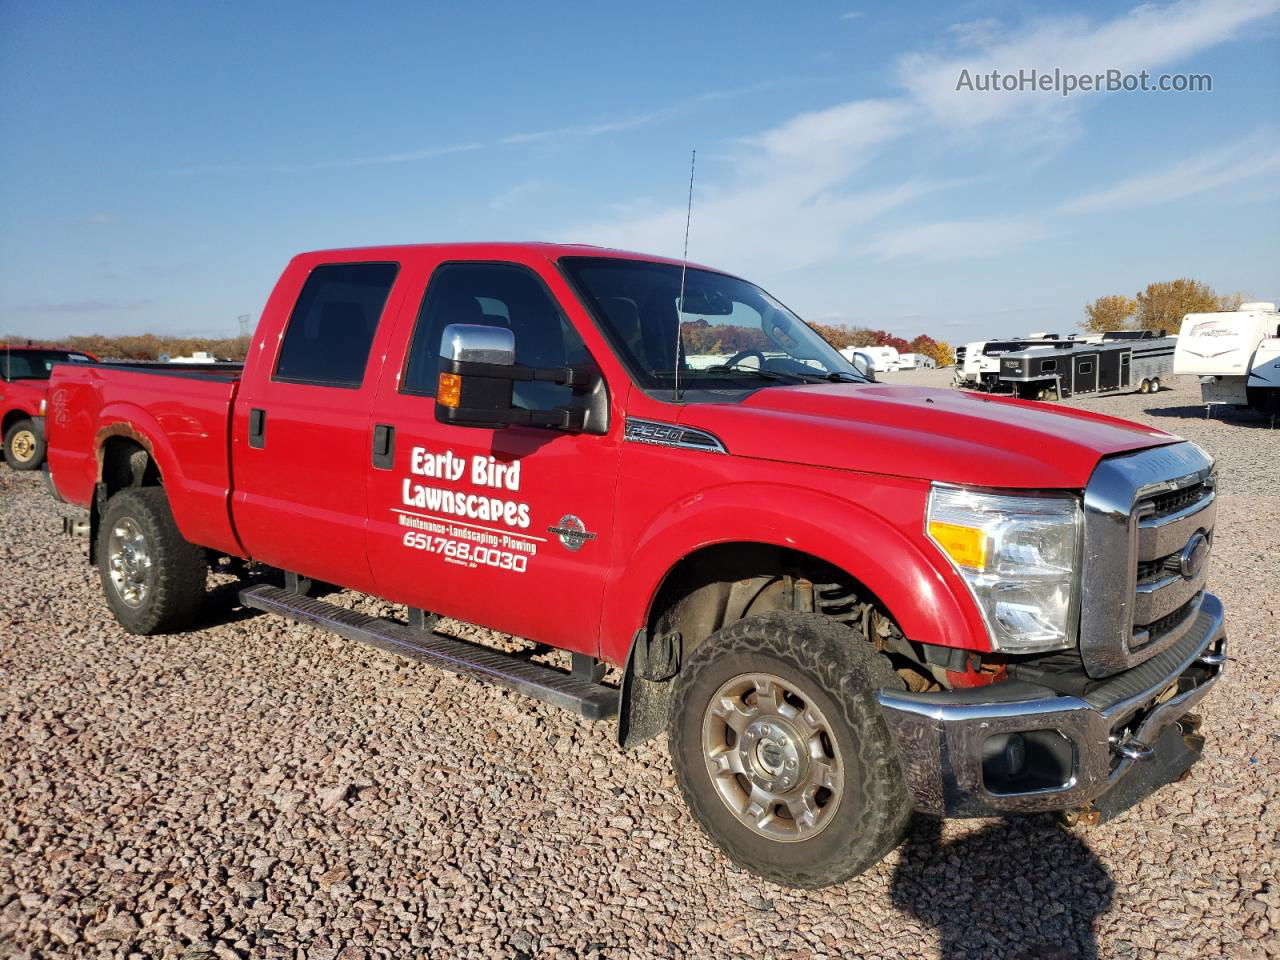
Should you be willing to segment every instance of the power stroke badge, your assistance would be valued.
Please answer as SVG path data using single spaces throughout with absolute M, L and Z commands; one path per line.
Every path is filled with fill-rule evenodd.
M 565 515 L 560 520 L 558 524 L 548 527 L 546 531 L 557 536 L 566 549 L 576 552 L 586 543 L 595 539 L 597 534 L 586 530 L 585 525 L 581 519 L 575 515 Z

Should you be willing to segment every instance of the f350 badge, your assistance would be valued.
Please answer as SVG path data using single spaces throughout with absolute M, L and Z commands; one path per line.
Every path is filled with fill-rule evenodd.
M 565 548 L 571 551 L 576 552 L 586 543 L 595 539 L 597 534 L 586 530 L 585 525 L 579 517 L 570 514 L 562 517 L 558 524 L 548 527 L 548 532 L 557 536 Z

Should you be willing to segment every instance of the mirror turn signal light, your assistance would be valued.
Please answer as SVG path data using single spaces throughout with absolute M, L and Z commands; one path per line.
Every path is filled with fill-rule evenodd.
M 440 372 L 438 380 L 438 385 L 436 401 L 444 406 L 457 409 L 460 405 L 460 399 L 462 379 L 459 375 L 445 372 Z

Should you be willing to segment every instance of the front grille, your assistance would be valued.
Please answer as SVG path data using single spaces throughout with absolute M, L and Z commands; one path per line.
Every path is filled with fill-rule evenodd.
M 1171 630 L 1178 626 L 1194 612 L 1198 610 L 1203 598 L 1203 592 L 1198 592 L 1192 598 L 1159 619 L 1149 624 L 1142 625 L 1142 629 L 1146 630 L 1149 637 L 1148 643 L 1157 642 Z
M 1150 507 L 1152 516 L 1159 518 L 1171 515 L 1202 500 L 1207 492 L 1206 484 L 1201 482 L 1182 489 L 1156 495 L 1145 501 Z
M 1104 677 L 1128 670 L 1176 642 L 1186 631 L 1203 601 L 1216 508 L 1213 462 L 1195 444 L 1181 443 L 1106 459 L 1098 465 L 1085 492 L 1085 564 L 1082 574 L 1080 648 L 1082 661 L 1091 677 Z
M 1157 581 L 1168 575 L 1179 573 L 1181 556 L 1180 552 L 1161 558 L 1148 561 L 1139 561 L 1137 568 L 1137 583 L 1141 583 Z

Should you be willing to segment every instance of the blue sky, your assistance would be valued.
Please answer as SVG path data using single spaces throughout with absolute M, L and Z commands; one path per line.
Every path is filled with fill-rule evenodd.
M 389 242 L 547 238 L 680 254 L 690 148 L 699 150 L 690 258 L 747 275 L 811 320 L 850 322 L 962 342 L 987 335 L 1074 328 L 1088 299 L 1186 275 L 1263 300 L 1280 296 L 1280 0 L 1194 0 L 1149 4 L 904 3 L 392 4 L 23 3 L 0 0 L 0 331 L 40 336 L 136 332 L 235 335 L 237 314 L 258 314 L 281 267 L 298 250 Z M 955 90 L 960 71 L 1055 69 L 1085 73 L 1109 70 L 1211 74 L 1212 93 L 984 93 Z

